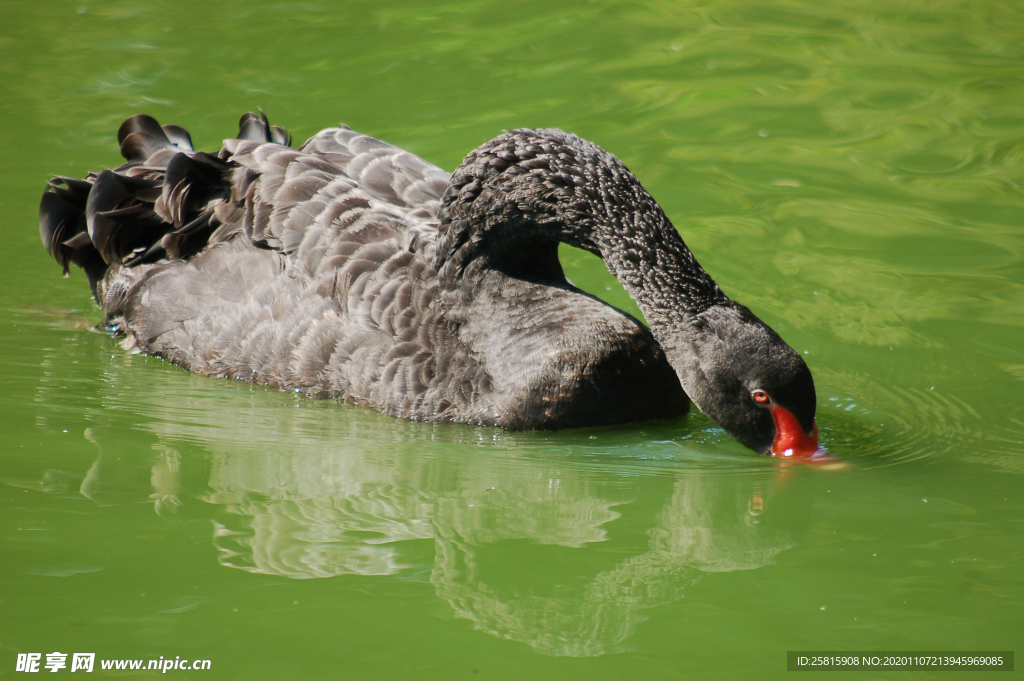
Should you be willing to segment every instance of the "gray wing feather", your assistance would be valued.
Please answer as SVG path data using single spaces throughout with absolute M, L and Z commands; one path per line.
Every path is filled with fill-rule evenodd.
M 438 371 L 435 349 L 454 345 L 448 328 L 433 304 L 437 281 L 432 266 L 437 211 L 449 175 L 409 153 L 347 129 L 323 130 L 298 150 L 260 141 L 229 139 L 222 154 L 232 162 L 230 199 L 213 207 L 222 225 L 210 238 L 211 245 L 192 258 L 136 268 L 124 310 L 129 345 L 153 353 L 190 370 L 324 396 L 334 396 L 407 418 L 479 421 L 480 378 L 483 373 L 471 356 L 445 358 L 448 372 Z

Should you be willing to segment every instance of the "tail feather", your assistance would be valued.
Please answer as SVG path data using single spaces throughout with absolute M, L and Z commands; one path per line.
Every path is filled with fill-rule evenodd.
M 160 246 L 170 259 L 186 258 L 198 252 L 209 242 L 209 236 L 221 225 L 215 216 L 215 208 L 209 207 L 193 220 L 179 229 L 164 236 L 161 241 Z
M 130 134 L 137 133 L 143 133 L 155 138 L 166 137 L 162 128 L 155 118 L 145 114 L 136 114 L 125 120 L 119 128 L 117 135 L 118 143 L 123 144 L 125 140 Z
M 247 112 L 240 118 L 238 139 L 266 143 L 273 143 L 285 146 L 291 146 L 291 137 L 287 130 L 279 126 L 271 126 L 264 112 L 260 110 L 259 116 L 251 112 Z
M 118 131 L 118 140 L 122 156 L 129 162 L 144 163 L 148 165 L 165 165 L 169 158 L 179 151 L 193 152 L 193 148 L 190 136 L 184 129 L 177 126 L 160 126 L 156 120 L 148 115 L 141 114 L 130 117 L 122 124 Z
M 89 237 L 84 209 L 91 185 L 88 181 L 59 177 L 50 181 L 41 201 L 39 215 L 41 238 L 48 252 L 62 267 L 64 277 L 69 275 L 69 263 L 73 263 L 86 271 L 91 286 L 95 289 L 95 282 L 103 276 L 107 266 Z M 68 186 L 61 187 L 61 182 Z
M 107 264 L 120 264 L 125 257 L 137 249 L 146 249 L 165 234 L 171 228 L 154 210 L 151 202 L 145 201 L 160 187 L 155 181 L 125 176 L 110 170 L 104 170 L 97 177 L 88 197 L 85 214 L 90 238 Z
M 231 171 L 238 166 L 230 160 L 230 143 L 217 155 L 195 152 L 189 132 L 176 125 L 161 125 L 149 115 L 135 115 L 123 122 L 117 133 L 121 153 L 127 162 L 115 169 L 89 174 L 83 179 L 56 177 L 49 182 L 40 202 L 40 236 L 48 252 L 62 267 L 66 277 L 71 262 L 85 270 L 95 295 L 97 283 L 113 265 L 131 267 L 164 259 L 189 258 L 207 245 L 211 235 L 220 225 L 215 208 L 222 202 L 231 200 Z M 271 125 L 261 110 L 260 115 L 248 113 L 240 119 L 238 139 L 290 145 L 291 137 L 283 128 Z
M 184 153 L 175 154 L 167 164 L 162 187 L 162 195 L 156 202 L 156 209 L 167 221 L 180 228 L 202 211 L 213 200 L 231 198 L 230 185 L 226 179 L 227 172 L 236 165 L 203 152 L 198 152 L 190 156 Z
M 165 125 L 161 128 L 172 144 L 182 150 L 193 151 L 194 147 L 189 133 L 182 127 L 174 125 Z

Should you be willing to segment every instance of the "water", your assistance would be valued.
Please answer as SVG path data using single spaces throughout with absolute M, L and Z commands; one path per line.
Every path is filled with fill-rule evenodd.
M 5 252 L 0 277 L 0 513 L 0 675 L 12 674 L 18 652 L 95 652 L 99 658 L 207 658 L 211 672 L 168 672 L 181 678 L 690 678 L 785 677 L 786 650 L 1013 650 L 1022 641 L 1024 418 L 1024 120 L 1024 11 L 1010 3 L 754 2 L 578 4 L 532 3 L 215 3 L 5 2 L 0 9 L 0 222 Z M 48 176 L 118 164 L 113 135 L 122 119 L 140 111 L 189 128 L 199 148 L 216 149 L 243 112 L 260 106 L 300 140 L 340 120 L 451 169 L 471 149 L 508 127 L 558 126 L 595 141 L 622 158 L 660 202 L 721 288 L 770 322 L 807 360 L 817 379 L 821 438 L 844 468 L 794 467 L 751 455 L 697 412 L 677 421 L 558 433 L 523 433 L 393 420 L 362 409 L 187 374 L 152 358 L 128 355 L 94 326 L 99 318 L 80 271 L 64 281 L 39 244 L 35 221 L 39 195 Z M 637 310 L 596 258 L 565 248 L 562 258 L 571 280 L 630 312 Z

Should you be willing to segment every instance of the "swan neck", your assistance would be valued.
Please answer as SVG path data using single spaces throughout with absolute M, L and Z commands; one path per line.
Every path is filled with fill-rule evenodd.
M 474 270 L 499 269 L 511 275 L 538 281 L 563 279 L 561 268 L 548 257 L 559 241 L 598 254 L 635 301 L 653 328 L 671 328 L 728 299 L 696 260 L 662 209 L 621 161 L 598 146 L 558 130 L 516 130 L 495 139 L 472 152 L 456 172 L 442 202 L 436 264 L 442 289 L 451 291 L 472 283 L 465 280 Z
M 726 296 L 697 261 L 661 208 L 648 196 L 649 201 L 632 219 L 641 225 L 634 230 L 610 210 L 608 224 L 594 233 L 595 251 L 637 304 L 652 327 L 664 326 L 673 327 L 688 322 L 704 311 L 727 300 Z

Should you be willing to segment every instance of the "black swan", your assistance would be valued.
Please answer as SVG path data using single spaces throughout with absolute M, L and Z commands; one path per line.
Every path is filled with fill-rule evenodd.
M 525 429 L 554 429 L 664 418 L 685 414 L 691 401 L 741 443 L 758 452 L 799 458 L 817 455 L 814 381 L 803 359 L 749 309 L 729 299 L 697 262 L 663 211 L 621 161 L 594 144 L 556 129 L 511 130 L 473 150 L 451 176 L 410 153 L 343 127 L 324 130 L 295 150 L 286 131 L 249 112 L 217 155 L 194 151 L 188 132 L 141 114 L 128 119 L 117 134 L 126 164 L 79 179 L 55 177 L 41 198 L 40 227 L 43 242 L 67 275 L 69 262 L 84 268 L 106 324 L 131 349 L 161 357 L 191 371 L 346 400 L 398 417 Z M 576 288 L 566 280 L 557 256 L 560 241 L 599 255 L 645 314 L 651 328 Z

